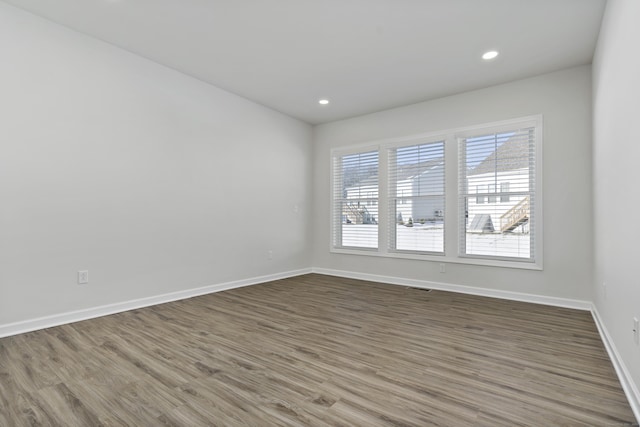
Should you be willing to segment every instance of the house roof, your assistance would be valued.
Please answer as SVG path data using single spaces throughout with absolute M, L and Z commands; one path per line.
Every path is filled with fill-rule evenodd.
M 400 165 L 397 170 L 397 179 L 398 181 L 410 179 L 420 175 L 434 168 L 435 167 L 443 164 L 444 160 L 441 156 L 427 161 L 412 164 Z
M 444 160 L 441 156 L 427 161 L 403 165 L 399 166 L 397 170 L 397 180 L 401 181 L 414 178 L 444 163 Z M 366 178 L 347 188 L 361 187 L 378 184 L 378 174 Z
M 529 139 L 515 136 L 505 142 L 468 173 L 468 176 L 477 175 L 488 173 L 503 172 L 519 169 L 523 169 L 529 167 Z

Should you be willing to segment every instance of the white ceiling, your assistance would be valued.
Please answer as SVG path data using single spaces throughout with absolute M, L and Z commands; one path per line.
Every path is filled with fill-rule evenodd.
M 55 0 L 4 0 L 9 3 L 167 66 L 312 124 L 327 122 L 462 92 L 591 62 L 606 0 Z M 500 57 L 490 62 L 480 60 L 481 53 L 490 49 L 500 50 Z M 332 102 L 322 107 L 317 101 L 325 96 Z

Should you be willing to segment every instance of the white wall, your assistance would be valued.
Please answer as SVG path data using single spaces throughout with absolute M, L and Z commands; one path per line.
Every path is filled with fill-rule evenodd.
M 640 97 L 640 27 L 637 22 L 640 15 L 640 3 L 636 0 L 609 0 L 606 11 L 593 64 L 594 128 L 594 171 L 593 175 L 594 197 L 595 254 L 594 297 L 597 310 L 636 386 L 636 410 L 640 412 L 640 345 L 633 342 L 632 321 L 634 316 L 640 318 L 640 281 L 637 266 L 639 262 L 640 223 L 640 200 L 637 188 L 640 153 L 640 133 L 638 129 L 640 110 L 638 104 Z M 602 285 L 606 281 L 606 296 Z
M 311 182 L 311 126 L 104 43 L 43 20 L 0 2 L 0 325 L 34 318 L 225 282 L 310 267 L 308 225 Z M 83 268 L 90 271 L 90 284 L 79 287 L 75 273 Z M 267 250 L 273 249 L 273 260 L 268 259 Z
M 314 267 L 438 282 L 571 299 L 591 300 L 592 249 L 591 180 L 591 75 L 589 65 L 575 68 L 489 88 L 319 126 L 315 127 L 314 156 L 314 240 L 313 263 Z M 350 144 L 448 129 L 527 116 L 542 114 L 544 121 L 544 271 L 537 271 L 456 264 L 447 264 L 447 273 L 438 273 L 438 263 L 434 262 L 329 253 L 330 149 Z

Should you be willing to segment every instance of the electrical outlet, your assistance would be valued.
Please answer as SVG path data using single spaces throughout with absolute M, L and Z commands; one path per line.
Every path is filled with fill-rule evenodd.
M 78 271 L 78 284 L 87 284 L 89 281 L 89 275 L 88 270 L 80 270 L 82 271 Z
M 445 273 L 446 271 L 446 265 L 444 263 L 440 263 L 439 266 L 439 272 L 441 273 Z
M 269 250 L 268 253 L 268 259 L 271 260 L 273 259 L 273 250 Z
M 636 345 L 640 345 L 640 337 L 639 322 L 638 317 L 634 317 L 633 320 L 633 331 L 634 341 Z

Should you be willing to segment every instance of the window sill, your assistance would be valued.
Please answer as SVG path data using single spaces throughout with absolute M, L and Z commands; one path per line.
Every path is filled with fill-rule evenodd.
M 353 255 L 377 257 L 403 259 L 435 262 L 442 263 L 451 263 L 493 267 L 543 271 L 543 267 L 541 263 L 495 259 L 478 258 L 454 257 L 444 255 L 428 254 L 421 254 L 394 252 L 380 252 L 374 249 L 363 249 L 361 250 L 355 249 L 331 248 L 329 252 L 337 254 Z

